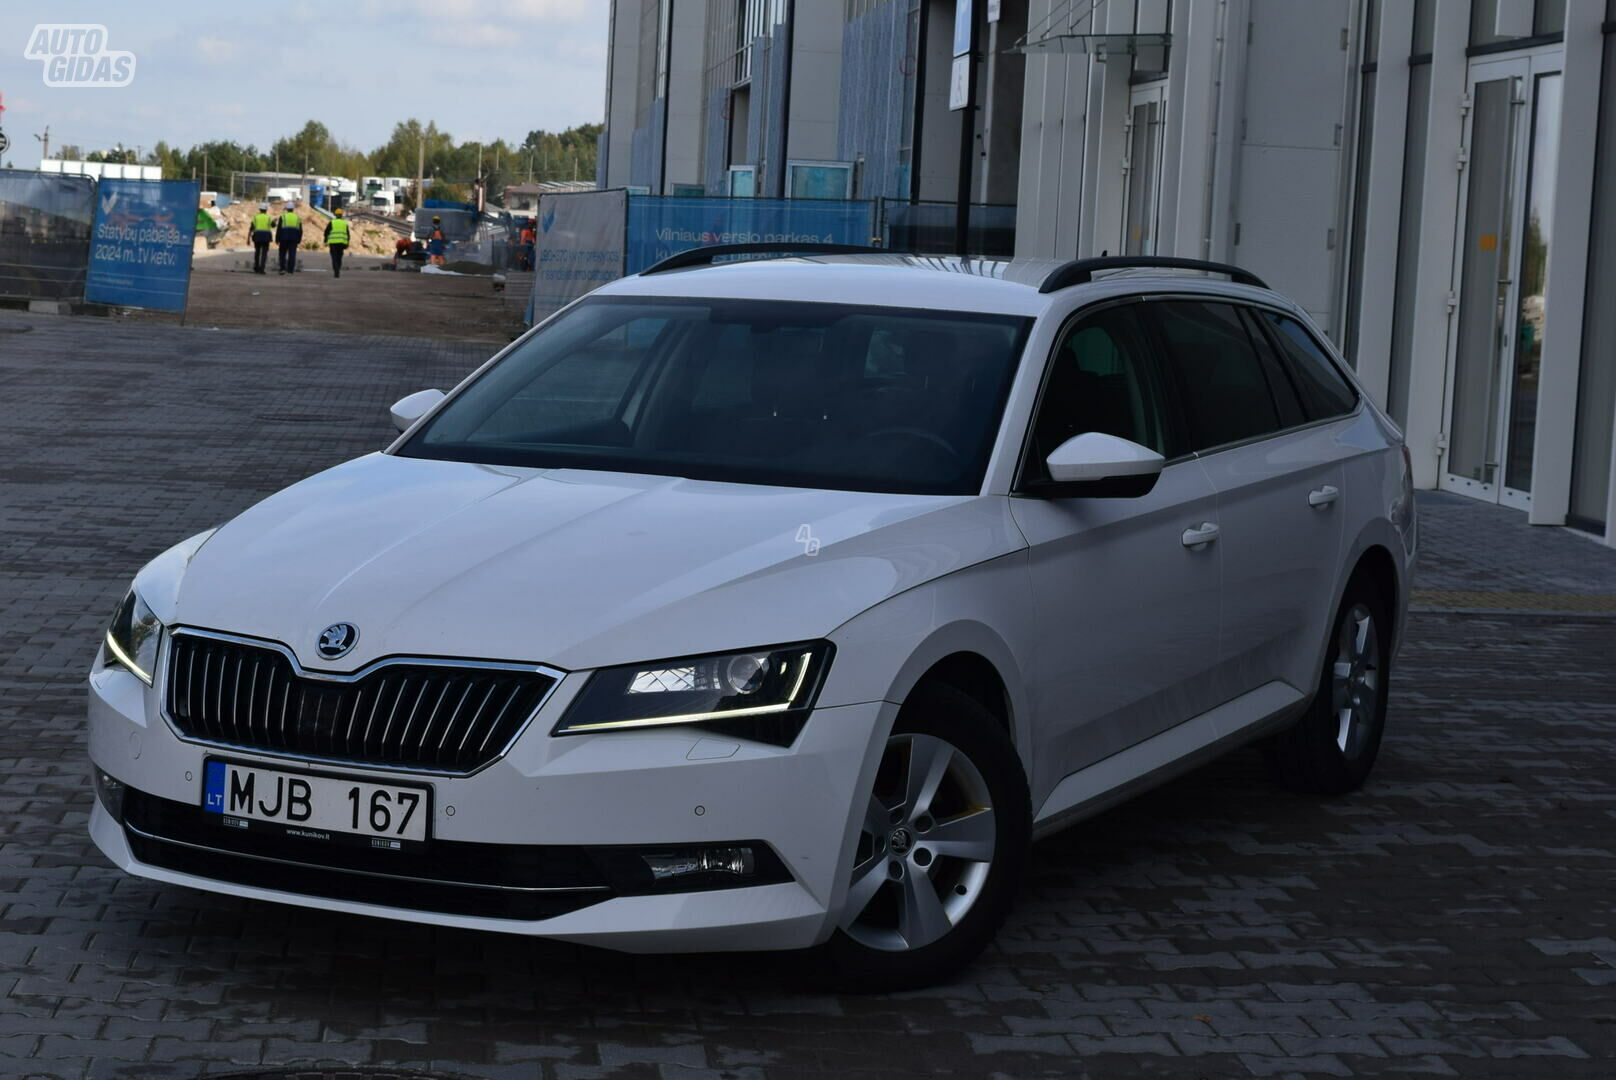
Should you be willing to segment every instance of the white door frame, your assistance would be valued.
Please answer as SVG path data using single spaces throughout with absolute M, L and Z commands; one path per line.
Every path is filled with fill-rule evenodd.
M 1510 231 L 1509 263 L 1500 268 L 1508 277 L 1503 309 L 1510 314 L 1519 311 L 1519 279 L 1525 244 L 1525 219 L 1537 77 L 1563 70 L 1563 47 L 1551 46 L 1503 57 L 1478 58 L 1470 63 L 1465 85 L 1466 100 L 1472 103 L 1465 116 L 1462 147 L 1467 154 L 1473 144 L 1476 84 L 1515 78 L 1512 102 L 1515 111 L 1507 153 L 1510 171 L 1507 212 Z M 1504 483 L 1509 453 L 1511 399 L 1514 383 L 1516 336 L 1513 317 L 1508 320 L 1494 357 L 1494 394 L 1489 406 L 1496 411 L 1496 431 L 1487 450 L 1493 464 L 1492 480 L 1482 481 L 1450 471 L 1452 449 L 1444 444 L 1439 475 L 1439 488 L 1526 511 L 1531 507 L 1531 492 L 1510 488 Z M 1448 356 L 1444 400 L 1444 432 L 1452 433 L 1455 419 L 1462 274 L 1468 243 L 1467 227 L 1471 170 L 1480 164 L 1469 159 L 1459 174 L 1451 285 L 1456 304 L 1448 325 Z
M 1152 167 L 1155 173 L 1149 189 L 1151 205 L 1145 210 L 1149 241 L 1147 254 L 1159 254 L 1162 182 L 1164 173 L 1164 164 L 1167 99 L 1167 79 L 1163 78 L 1130 87 L 1123 131 L 1123 195 L 1121 221 L 1121 246 L 1117 254 L 1127 254 L 1130 240 L 1128 233 L 1133 201 L 1138 195 L 1134 185 L 1133 171 L 1140 164 L 1133 161 L 1133 131 L 1135 110 L 1142 105 L 1156 104 L 1156 130 L 1154 134 Z

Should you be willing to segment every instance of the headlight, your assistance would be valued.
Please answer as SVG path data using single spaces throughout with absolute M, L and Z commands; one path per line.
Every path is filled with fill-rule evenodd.
M 108 662 L 121 664 L 148 685 L 153 683 L 159 644 L 163 627 L 152 611 L 132 588 L 119 607 L 105 636 L 105 642 Z
M 606 669 L 596 672 L 554 729 L 556 735 L 675 725 L 699 724 L 743 737 L 787 746 L 794 741 L 813 703 L 833 649 L 828 642 L 808 643 Z

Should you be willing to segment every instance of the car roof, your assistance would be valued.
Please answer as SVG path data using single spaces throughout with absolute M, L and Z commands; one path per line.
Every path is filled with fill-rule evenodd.
M 1270 290 L 1232 282 L 1195 271 L 1149 268 L 1111 270 L 1090 281 L 1042 293 L 1046 278 L 1069 261 L 1050 259 L 995 259 L 889 253 L 790 256 L 706 264 L 626 276 L 598 289 L 594 295 L 793 300 L 1039 317 L 1053 307 L 1069 308 L 1071 299 L 1080 295 L 1085 302 L 1132 294 L 1170 292 L 1194 292 L 1265 302 L 1292 309 L 1296 306 Z

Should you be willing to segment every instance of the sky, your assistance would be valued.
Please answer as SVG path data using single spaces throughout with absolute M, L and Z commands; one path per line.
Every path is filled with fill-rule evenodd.
M 267 148 L 278 138 L 295 133 L 309 118 L 323 122 L 339 142 L 367 152 L 385 143 L 395 123 L 413 116 L 452 134 L 459 141 L 521 141 L 531 129 L 557 130 L 603 119 L 609 0 L 342 0 L 336 3 L 199 4 L 164 0 L 9 0 L 0 7 L 0 123 L 12 146 L 3 161 L 22 169 L 38 165 L 40 144 L 32 137 L 49 125 L 52 148 L 71 142 L 88 151 L 118 144 L 149 150 L 159 139 L 181 148 L 217 138 Z M 134 76 L 127 86 L 47 87 L 47 62 L 26 57 L 39 24 L 99 24 L 106 28 L 105 50 L 132 52 Z

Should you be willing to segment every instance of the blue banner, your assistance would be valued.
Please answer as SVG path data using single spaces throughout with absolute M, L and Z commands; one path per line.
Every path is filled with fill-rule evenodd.
M 161 310 L 184 311 L 201 188 L 196 181 L 148 181 L 104 179 L 98 183 L 85 296 L 88 302 Z
M 678 252 L 705 245 L 760 242 L 869 244 L 874 233 L 873 203 L 861 201 L 705 198 L 662 198 L 630 196 L 628 203 L 627 273 L 634 274 Z

